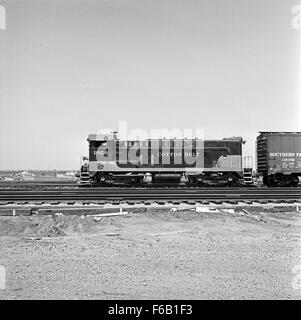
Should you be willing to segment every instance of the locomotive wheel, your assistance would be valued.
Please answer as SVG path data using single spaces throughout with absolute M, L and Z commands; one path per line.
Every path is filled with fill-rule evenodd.
M 129 183 L 131 186 L 132 187 L 136 186 L 138 183 L 138 178 L 136 177 L 131 177 L 129 181 Z
M 132 178 L 131 183 L 133 185 L 141 185 L 143 182 L 143 177 L 134 177 L 136 178 Z
M 226 179 L 227 183 L 231 185 L 236 183 L 236 177 L 232 175 L 230 175 L 226 177 Z
M 98 175 L 97 180 L 98 185 L 105 185 L 106 183 L 106 177 L 102 175 Z
M 189 183 L 190 185 L 194 185 L 198 183 L 198 177 L 196 176 L 188 176 Z

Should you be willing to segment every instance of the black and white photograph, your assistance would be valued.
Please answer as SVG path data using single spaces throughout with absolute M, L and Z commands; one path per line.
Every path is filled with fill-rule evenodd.
M 100 319 L 131 319 L 184 317 L 190 319 L 196 312 L 196 300 L 301 300 L 301 0 L 4 0 L 0 0 L 0 300 L 44 300 L 100 300 L 106 303 L 99 314 Z

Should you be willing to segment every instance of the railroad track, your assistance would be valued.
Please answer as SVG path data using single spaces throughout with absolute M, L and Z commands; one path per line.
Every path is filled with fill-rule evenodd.
M 76 182 L 72 181 L 0 181 L 0 189 L 52 189 L 57 188 L 62 189 L 75 188 L 78 186 Z
M 183 190 L 217 190 L 242 189 L 246 190 L 263 189 L 267 191 L 267 187 L 260 184 L 246 185 L 231 186 L 233 187 L 225 186 L 204 185 L 192 186 L 188 186 L 184 184 L 178 184 L 172 183 L 168 184 L 164 183 L 157 183 L 150 185 L 131 186 L 124 184 L 116 184 L 109 186 L 103 187 L 83 186 L 79 186 L 76 182 L 72 181 L 0 181 L 0 191 L 10 190 L 17 191 L 29 190 L 33 191 L 44 190 L 48 191 L 57 190 L 65 190 L 72 191 L 81 189 L 82 190 L 87 190 L 91 191 L 98 190 L 118 190 L 122 189 L 127 190 L 137 190 L 141 189 L 148 190 L 159 190 L 164 189 L 176 190 L 174 189 Z M 268 188 L 269 190 L 300 190 L 301 193 L 301 184 L 296 187 L 290 187 L 284 188 L 282 187 Z
M 196 189 L 162 188 L 149 189 L 143 188 L 103 188 L 75 189 L 67 190 L 0 190 L 0 202 L 35 201 L 81 201 L 88 200 L 121 201 L 125 200 L 142 201 L 152 200 L 153 201 L 187 201 L 191 200 L 196 201 L 209 200 L 232 201 L 230 200 L 242 201 L 249 200 L 254 201 L 258 200 L 279 201 L 301 201 L 301 190 L 290 188 L 230 188 L 194 188 Z

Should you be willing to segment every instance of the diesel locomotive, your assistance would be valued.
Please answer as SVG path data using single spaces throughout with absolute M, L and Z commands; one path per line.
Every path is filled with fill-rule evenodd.
M 132 185 L 163 183 L 180 183 L 192 185 L 211 184 L 223 184 L 232 185 L 242 180 L 247 183 L 251 183 L 251 175 L 250 170 L 243 169 L 242 160 L 242 146 L 244 142 L 241 137 L 226 138 L 219 140 L 185 139 L 156 139 L 136 140 L 138 141 L 118 140 L 116 132 L 108 134 L 90 134 L 87 139 L 89 144 L 89 157 L 83 159 L 85 163 L 81 166 L 80 185 L 110 185 L 116 183 L 120 183 Z

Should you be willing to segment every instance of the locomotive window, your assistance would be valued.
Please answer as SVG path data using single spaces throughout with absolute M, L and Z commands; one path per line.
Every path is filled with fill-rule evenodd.
M 226 145 L 229 150 L 229 154 L 236 155 L 242 154 L 241 153 L 241 144 L 236 142 L 227 142 L 227 144 Z
M 97 149 L 101 146 L 107 146 L 107 141 L 91 141 L 90 144 L 91 148 Z

